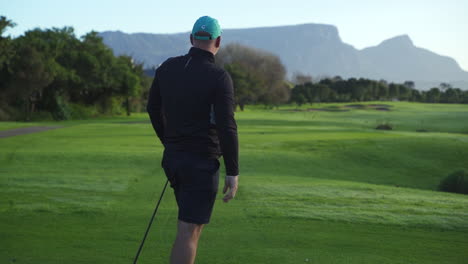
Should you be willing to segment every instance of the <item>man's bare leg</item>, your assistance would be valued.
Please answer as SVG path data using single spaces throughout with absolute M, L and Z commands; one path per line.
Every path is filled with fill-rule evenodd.
M 172 249 L 170 263 L 173 264 L 193 264 L 195 260 L 197 250 L 198 242 L 203 226 L 198 224 L 189 223 L 179 220 L 178 222 L 177 235 Z

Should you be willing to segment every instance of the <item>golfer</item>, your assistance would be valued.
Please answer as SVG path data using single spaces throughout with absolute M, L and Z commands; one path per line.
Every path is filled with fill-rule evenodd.
M 225 70 L 215 65 L 215 55 L 220 48 L 222 31 L 217 20 L 208 16 L 198 18 L 194 25 L 190 38 L 192 46 L 187 55 L 170 58 L 160 65 L 156 72 L 150 91 L 147 108 L 154 130 L 164 146 L 162 166 L 174 192 L 178 207 L 178 217 L 177 234 L 170 257 L 171 264 L 194 264 L 198 242 L 203 226 L 209 223 L 218 189 L 219 175 L 219 157 L 223 156 L 226 172 L 223 201 L 227 202 L 234 198 L 238 187 L 238 148 L 237 127 L 234 117 L 234 99 L 232 79 Z

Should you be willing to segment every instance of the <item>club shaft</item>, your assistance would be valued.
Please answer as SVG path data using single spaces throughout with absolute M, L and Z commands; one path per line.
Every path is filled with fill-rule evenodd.
M 140 245 L 136 255 L 133 263 L 136 264 L 137 264 L 138 259 L 144 244 L 150 229 L 155 217 L 161 201 L 165 192 L 166 188 L 168 184 L 168 180 L 167 180 L 163 189 L 160 197 L 158 201 L 155 209 L 152 215 L 149 223 L 145 233 L 142 241 Z

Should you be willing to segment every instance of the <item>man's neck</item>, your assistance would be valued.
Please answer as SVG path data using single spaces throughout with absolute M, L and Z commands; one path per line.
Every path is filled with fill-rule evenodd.
M 216 53 L 216 52 L 215 48 L 211 47 L 206 47 L 199 45 L 193 45 L 193 47 L 204 50 L 205 51 L 212 53 L 214 56 Z

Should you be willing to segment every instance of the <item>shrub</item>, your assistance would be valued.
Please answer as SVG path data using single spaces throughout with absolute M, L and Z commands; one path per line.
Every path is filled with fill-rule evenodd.
M 51 113 L 52 116 L 54 120 L 66 120 L 70 119 L 71 115 L 70 114 L 70 108 L 68 104 L 64 98 L 62 96 L 58 95 L 56 96 L 55 97 L 55 108 Z
M 416 132 L 430 132 L 428 130 L 424 129 L 417 129 Z
M 113 115 L 121 115 L 125 113 L 126 113 L 126 111 L 123 105 L 124 99 L 125 98 L 117 97 L 112 97 L 110 101 L 110 114 Z
M 390 124 L 388 123 L 384 123 L 382 124 L 376 125 L 378 126 L 374 129 L 381 130 L 392 130 L 393 128 L 394 127 Z
M 39 111 L 37 112 L 31 113 L 28 121 L 49 121 L 56 120 L 52 113 L 45 111 Z
M 71 120 L 72 119 L 85 119 L 98 116 L 98 111 L 96 107 L 97 106 L 87 106 L 79 104 L 71 103 L 69 104 Z
M 25 115 L 24 111 L 20 111 L 20 110 L 14 107 L 12 107 L 5 103 L 0 101 L 0 121 L 12 121 L 25 120 Z
M 14 119 L 13 115 L 11 114 L 11 110 L 5 107 L 6 108 L 1 107 L 0 110 L 0 121 L 9 121 Z
M 451 192 L 455 193 L 468 194 L 468 172 L 465 170 L 459 170 L 449 175 L 442 180 L 439 185 L 439 189 L 440 191 Z
M 126 112 L 124 107 L 123 106 L 124 99 L 121 97 L 117 97 L 115 96 L 113 97 L 101 99 L 97 105 L 98 107 L 98 112 L 104 115 L 120 115 Z

